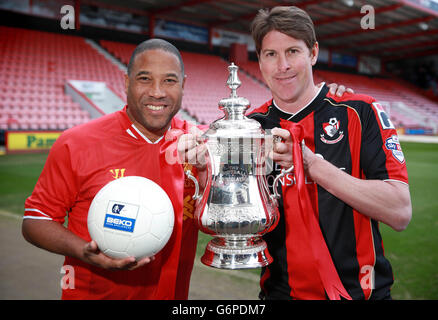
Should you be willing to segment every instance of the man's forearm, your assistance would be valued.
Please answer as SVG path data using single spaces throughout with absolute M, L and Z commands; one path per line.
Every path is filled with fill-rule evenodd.
M 388 225 L 398 231 L 404 230 L 410 221 L 412 211 L 410 199 L 409 187 L 401 182 L 374 180 L 365 180 L 356 178 L 346 173 L 325 160 L 313 155 L 312 159 L 309 163 L 305 164 L 308 176 L 316 183 L 333 195 L 346 203 L 362 214 Z
M 86 241 L 76 235 L 59 223 L 54 221 L 45 220 L 23 219 L 22 232 L 25 239 L 36 246 L 54 253 L 61 254 L 61 255 L 74 257 L 80 259 L 82 258 L 82 249 L 86 242 Z

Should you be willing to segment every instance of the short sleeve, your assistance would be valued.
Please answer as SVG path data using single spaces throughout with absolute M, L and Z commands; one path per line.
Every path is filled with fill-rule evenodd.
M 367 179 L 395 180 L 408 183 L 408 178 L 405 159 L 396 130 L 390 119 L 387 115 L 383 107 L 377 102 L 372 102 L 367 110 L 364 111 L 362 127 L 363 126 L 361 150 L 361 167 Z
M 69 146 L 65 139 L 61 136 L 57 140 L 52 147 L 40 176 L 31 195 L 25 200 L 25 206 L 24 219 L 38 219 L 51 220 L 63 223 L 67 213 L 74 204 L 77 192 L 77 180 L 73 170 Z

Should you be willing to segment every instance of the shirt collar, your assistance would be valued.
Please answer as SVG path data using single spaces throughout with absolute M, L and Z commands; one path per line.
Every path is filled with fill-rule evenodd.
M 324 83 L 318 90 L 318 91 L 308 104 L 301 108 L 298 112 L 294 114 L 286 112 L 282 110 L 277 106 L 272 99 L 272 107 L 273 111 L 278 117 L 286 120 L 295 122 L 299 122 L 311 113 L 322 106 L 323 100 L 327 94 L 329 89 Z
M 123 118 L 122 123 L 123 121 L 123 126 L 126 133 L 131 137 L 139 141 L 144 141 L 150 144 L 158 144 L 164 137 L 164 135 L 162 136 L 154 142 L 153 142 L 148 138 L 132 123 L 127 114 L 127 105 L 125 105 L 125 107 L 121 111 Z
M 286 120 L 290 120 L 296 115 L 297 115 L 304 110 L 310 105 L 314 102 L 321 92 L 321 91 L 324 87 L 325 83 L 324 81 L 321 86 L 319 88 L 317 92 L 313 98 L 303 107 L 295 113 L 291 113 L 283 110 L 276 104 L 274 98 L 272 102 L 274 107 L 276 108 L 283 113 L 291 116 Z

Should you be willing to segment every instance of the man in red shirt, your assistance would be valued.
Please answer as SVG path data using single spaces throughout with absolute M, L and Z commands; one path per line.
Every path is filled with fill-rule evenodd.
M 62 299 L 187 299 L 190 277 L 194 261 L 197 238 L 197 229 L 189 213 L 184 214 L 184 199 L 188 200 L 193 193 L 190 182 L 185 180 L 182 165 L 176 161 L 166 161 L 175 148 L 176 136 L 165 133 L 187 132 L 189 124 L 174 117 L 181 106 L 185 77 L 183 64 L 179 51 L 165 40 L 153 39 L 144 42 L 135 49 L 128 67 L 126 79 L 127 105 L 124 109 L 66 131 L 58 138 L 51 150 L 44 168 L 32 194 L 25 202 L 25 211 L 22 229 L 24 237 L 33 244 L 49 251 L 66 256 L 64 264 L 74 271 L 74 286 L 64 286 Z M 90 204 L 97 192 L 107 183 L 122 176 L 140 176 L 148 178 L 160 185 L 171 199 L 175 214 L 175 221 L 173 233 L 165 248 L 155 256 L 136 261 L 133 257 L 122 259 L 114 259 L 103 254 L 91 239 L 87 227 L 87 215 Z M 66 216 L 69 222 L 67 228 L 63 226 Z

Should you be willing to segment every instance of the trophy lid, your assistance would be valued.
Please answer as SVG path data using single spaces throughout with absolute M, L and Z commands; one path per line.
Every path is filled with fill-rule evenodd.
M 238 77 L 238 67 L 233 63 L 228 67 L 229 73 L 227 84 L 231 91 L 230 97 L 221 99 L 219 103 L 219 109 L 223 110 L 225 114 L 224 117 L 215 121 L 211 124 L 209 130 L 204 135 L 204 137 L 251 137 L 255 138 L 263 136 L 264 132 L 259 123 L 255 120 L 246 117 L 245 114 L 246 110 L 250 107 L 250 102 L 246 98 L 238 96 L 236 92 L 242 83 Z
M 245 112 L 250 106 L 250 102 L 246 98 L 238 96 L 236 91 L 241 86 L 241 82 L 238 76 L 238 67 L 233 63 L 228 67 L 229 73 L 227 84 L 231 91 L 230 97 L 219 100 L 219 108 L 224 111 L 226 119 L 234 119 L 236 120 L 244 118 Z

